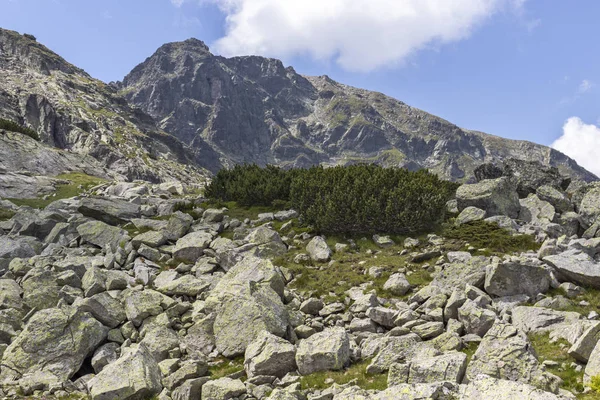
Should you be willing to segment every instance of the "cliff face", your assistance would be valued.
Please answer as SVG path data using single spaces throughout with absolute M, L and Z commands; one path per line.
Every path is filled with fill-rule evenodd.
M 292 67 L 285 68 L 279 60 L 253 56 L 225 58 L 212 55 L 204 43 L 194 38 L 183 42 L 166 44 L 136 68 L 119 84 L 122 94 L 133 104 L 140 107 L 158 121 L 161 128 L 193 147 L 210 147 L 219 159 L 211 160 L 211 167 L 246 162 L 287 166 L 306 166 L 314 164 L 343 164 L 364 161 L 413 169 L 426 168 L 453 180 L 472 180 L 474 167 L 484 162 L 499 162 L 508 158 L 520 158 L 558 167 L 564 173 L 587 180 L 596 178 L 563 154 L 547 147 L 523 141 L 510 140 L 462 129 L 449 122 L 379 93 L 346 86 L 325 77 L 305 77 L 297 74 Z
M 91 157 L 96 167 L 91 169 L 99 175 L 111 175 L 117 179 L 159 181 L 174 179 L 199 179 L 206 174 L 197 165 L 194 154 L 186 150 L 180 141 L 157 128 L 153 119 L 142 111 L 133 107 L 111 87 L 91 77 L 82 70 L 70 64 L 31 37 L 0 29 L 0 116 L 31 128 L 38 132 L 42 142 L 50 148 L 58 148 L 70 153 Z M 45 167 L 44 172 L 51 175 L 71 170 L 83 170 L 78 162 L 66 162 L 61 164 L 63 170 L 49 171 Z M 27 152 L 13 152 L 13 160 L 4 160 L 5 168 L 19 164 L 18 154 Z M 24 139 L 20 150 L 32 146 Z M 45 151 L 44 154 L 59 154 L 52 151 Z M 34 168 L 31 172 L 36 173 L 41 172 Z

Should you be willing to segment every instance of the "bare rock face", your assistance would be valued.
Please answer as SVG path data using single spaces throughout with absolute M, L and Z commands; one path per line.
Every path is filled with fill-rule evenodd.
M 316 164 L 347 164 L 363 157 L 382 165 L 403 167 L 413 170 L 426 168 L 452 180 L 473 181 L 475 168 L 485 161 L 498 162 L 513 157 L 557 167 L 566 175 L 589 181 L 597 179 L 563 154 L 552 149 L 526 142 L 502 139 L 478 132 L 464 130 L 444 120 L 381 94 L 343 85 L 326 76 L 314 77 L 301 76 L 291 67 L 285 68 L 279 60 L 253 56 L 226 58 L 214 56 L 202 41 L 190 39 L 186 41 L 164 44 L 150 57 L 131 71 L 119 85 L 128 100 L 161 122 L 160 127 L 192 147 L 207 154 L 204 166 L 210 169 L 233 163 L 253 163 L 303 167 Z M 517 175 L 524 167 L 515 168 L 510 164 Z

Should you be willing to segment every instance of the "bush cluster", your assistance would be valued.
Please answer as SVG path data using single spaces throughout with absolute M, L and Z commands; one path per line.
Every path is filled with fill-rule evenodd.
M 25 127 L 14 122 L 6 119 L 0 118 L 0 129 L 8 130 L 9 131 L 21 133 L 26 135 L 38 141 L 40 140 L 38 133 L 32 129 Z
M 431 229 L 443 220 L 445 209 L 445 204 L 453 195 L 457 185 L 440 179 L 435 175 L 423 170 L 415 172 L 396 168 L 384 168 L 374 165 L 361 164 L 343 167 L 298 169 L 284 170 L 271 166 L 261 168 L 255 165 L 236 166 L 232 170 L 220 170 L 207 189 L 206 195 L 214 201 L 235 201 L 245 206 L 280 204 L 286 202 L 299 212 L 303 222 L 324 233 L 348 233 L 352 234 L 381 233 L 411 234 Z

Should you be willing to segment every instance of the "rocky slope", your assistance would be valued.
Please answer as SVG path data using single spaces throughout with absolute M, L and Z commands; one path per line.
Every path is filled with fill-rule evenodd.
M 157 128 L 152 118 L 131 106 L 109 86 L 91 77 L 82 70 L 72 65 L 36 41 L 33 37 L 6 30 L 0 29 L 0 117 L 28 126 L 38 132 L 44 146 L 33 144 L 23 136 L 21 145 L 19 135 L 8 136 L 3 132 L 1 136 L 2 166 L 4 171 L 17 172 L 24 169 L 33 174 L 54 175 L 70 171 L 84 171 L 96 170 L 97 175 L 108 175 L 121 180 L 141 179 L 153 182 L 175 180 L 200 182 L 206 174 L 198 165 L 197 155 L 190 153 L 181 142 Z M 31 150 L 40 157 L 32 159 L 25 156 Z
M 564 173 L 587 181 L 597 179 L 563 154 L 544 146 L 522 141 L 509 140 L 482 133 L 462 129 L 446 121 L 382 94 L 343 85 L 325 77 L 307 77 L 297 74 L 292 67 L 285 68 L 279 60 L 253 56 L 228 58 L 214 56 L 202 41 L 191 39 L 183 42 L 165 44 L 152 56 L 132 70 L 118 86 L 129 101 L 157 119 L 161 128 L 193 147 L 214 149 L 214 153 L 206 167 L 212 169 L 237 163 L 276 164 L 286 166 L 306 166 L 316 164 L 345 164 L 360 161 L 376 162 L 388 166 L 402 166 L 412 169 L 427 168 L 453 180 L 472 180 L 474 168 L 484 162 L 500 162 L 508 158 L 524 159 L 558 167 Z
M 596 385 L 600 372 L 600 290 L 600 185 L 577 182 L 561 190 L 563 180 L 539 179 L 540 175 L 489 179 L 461 186 L 448 207 L 458 214 L 455 226 L 483 220 L 507 228 L 506 234 L 531 234 L 541 245 L 540 250 L 501 254 L 490 241 L 479 248 L 469 243 L 431 234 L 401 241 L 383 235 L 355 240 L 342 238 L 336 243 L 299 226 L 295 210 L 245 216 L 238 210 L 201 208 L 204 198 L 184 197 L 182 184 L 105 183 L 76 198 L 58 200 L 39 211 L 0 200 L 0 276 L 0 398 L 121 400 L 157 399 L 166 400 L 261 400 L 522 399 L 543 400 L 592 399 L 599 394 L 583 388 Z M 519 197 L 518 187 L 529 187 L 528 197 Z

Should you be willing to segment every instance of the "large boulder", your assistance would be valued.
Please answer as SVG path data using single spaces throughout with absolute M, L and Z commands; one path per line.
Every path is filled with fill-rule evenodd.
M 485 210 L 487 216 L 504 215 L 508 216 L 512 218 L 517 218 L 520 208 L 519 200 L 514 182 L 505 177 L 496 179 L 484 180 L 475 184 L 465 184 L 459 187 L 456 193 L 457 202 L 459 211 L 462 211 L 468 207 L 472 206 Z
M 269 287 L 259 286 L 251 282 L 247 282 L 248 289 L 236 294 L 228 295 L 222 298 L 221 302 L 216 311 L 216 316 L 214 326 L 214 332 L 217 350 L 226 357 L 232 357 L 243 354 L 249 344 L 257 338 L 262 331 L 267 331 L 277 336 L 282 337 L 286 335 L 289 323 L 287 311 L 278 294 Z
M 456 383 L 461 383 L 464 376 L 467 365 L 467 355 L 463 353 L 454 351 L 432 357 L 416 358 L 412 360 L 407 364 L 392 364 L 388 377 L 388 385 L 391 386 L 403 383 L 429 383 L 449 381 Z
M 350 348 L 348 335 L 343 328 L 330 328 L 313 335 L 309 338 L 300 341 L 296 355 L 296 361 L 300 374 L 307 375 L 315 372 L 331 370 L 340 370 L 347 366 L 350 360 Z
M 0 376 L 0 380 L 20 377 L 25 374 L 36 372 L 46 372 L 53 375 L 60 382 L 64 382 L 73 376 L 80 368 L 83 362 L 107 336 L 108 329 L 89 314 L 73 307 L 45 309 L 34 314 L 25 326 L 23 330 L 4 352 Z
M 296 369 L 295 355 L 296 351 L 294 346 L 287 341 L 268 332 L 264 331 L 251 343 L 248 346 L 245 352 L 245 357 L 244 366 L 248 377 L 262 375 L 282 377 Z
M 537 225 L 541 225 L 551 223 L 555 217 L 555 208 L 549 202 L 541 200 L 536 194 L 531 194 L 526 198 L 520 200 L 521 208 L 519 214 L 519 220 Z
M 484 337 L 467 368 L 465 382 L 475 381 L 478 375 L 483 374 L 496 378 L 526 383 L 543 390 L 555 393 L 558 391 L 560 379 L 544 370 L 544 367 L 540 364 L 526 335 L 509 324 L 497 321 Z
M 194 264 L 203 254 L 205 249 L 207 249 L 213 238 L 211 234 L 207 232 L 200 231 L 198 232 L 192 232 L 181 238 L 177 241 L 173 253 L 173 257 L 178 260 Z
M 462 400 L 554 400 L 564 400 L 573 399 L 573 397 L 559 395 L 545 391 L 528 384 L 517 381 L 498 379 L 485 375 L 480 375 L 471 380 L 468 385 L 461 385 L 459 398 Z
M 323 237 L 319 236 L 314 236 L 308 244 L 306 248 L 307 251 L 312 260 L 318 262 L 325 262 L 329 261 L 332 255 L 332 252 L 328 245 Z
M 117 225 L 126 223 L 131 221 L 132 219 L 140 217 L 140 205 L 123 200 L 106 198 L 83 198 L 79 206 L 78 211 L 85 216 L 101 221 L 111 225 Z
M 581 221 L 583 225 L 586 229 L 594 224 L 599 219 L 600 215 L 600 186 L 594 186 L 588 190 L 583 198 L 579 207 L 579 213 L 581 217 Z
M 235 399 L 246 393 L 246 388 L 243 382 L 239 379 L 234 379 L 227 377 L 209 381 L 202 386 L 202 399 L 219 400 L 224 400 Z
M 600 287 L 600 264 L 593 259 L 587 254 L 576 249 L 572 249 L 559 254 L 546 256 L 542 260 L 555 269 L 557 276 L 560 280 L 574 283 L 585 286 Z
M 287 246 L 283 242 L 278 232 L 264 225 L 254 228 L 246 237 L 245 240 L 257 246 L 254 250 L 255 255 L 260 257 L 271 258 L 284 254 L 287 250 Z
M 539 263 L 528 259 L 522 259 L 518 260 L 508 261 L 494 263 L 487 267 L 485 283 L 485 291 L 489 294 L 501 297 L 525 294 L 534 299 L 539 293 L 544 293 L 549 290 L 551 282 L 551 275 L 548 269 Z
M 149 398 L 158 394 L 162 390 L 161 379 L 161 373 L 157 363 L 150 352 L 142 343 L 128 348 L 121 356 L 118 360 L 104 367 L 101 372 L 88 382 L 88 387 L 92 400 L 139 400 Z
M 103 248 L 108 244 L 114 252 L 119 246 L 126 238 L 127 232 L 120 228 L 108 225 L 106 223 L 99 221 L 89 221 L 77 227 L 77 231 L 83 241 L 94 245 Z

